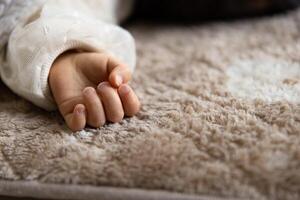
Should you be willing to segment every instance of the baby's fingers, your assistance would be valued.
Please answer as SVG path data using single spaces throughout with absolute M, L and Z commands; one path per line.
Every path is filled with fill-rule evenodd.
M 91 126 L 97 128 L 98 128 L 104 125 L 106 120 L 104 110 L 101 101 L 98 96 L 95 89 L 91 87 L 88 87 L 84 89 L 83 94 L 86 107 L 87 111 L 87 123 Z
M 106 116 L 106 119 L 111 122 L 117 123 L 121 121 L 123 119 L 124 115 L 123 106 L 122 108 L 122 103 L 118 94 L 117 90 L 110 86 L 111 85 L 107 82 L 104 82 L 98 85 L 97 91 L 100 97 L 103 104 Z
M 116 88 L 117 88 L 122 84 L 129 82 L 131 78 L 131 72 L 129 68 L 125 65 L 117 62 L 118 61 L 110 61 L 109 65 L 112 67 L 109 67 L 109 81 L 112 86 Z
M 83 130 L 86 124 L 86 110 L 84 105 L 80 104 L 77 105 L 76 105 L 73 111 L 73 113 L 68 114 L 64 116 L 66 122 L 69 128 L 73 131 L 78 131 Z
M 136 115 L 140 108 L 140 103 L 138 99 L 138 98 L 129 85 L 125 84 L 124 84 L 119 87 L 118 92 L 122 102 L 125 115 L 130 117 Z

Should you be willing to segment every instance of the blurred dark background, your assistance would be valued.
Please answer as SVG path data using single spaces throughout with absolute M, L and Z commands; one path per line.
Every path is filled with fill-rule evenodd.
M 259 16 L 274 14 L 296 8 L 300 5 L 300 0 L 136 0 L 133 18 L 146 19 L 146 20 L 172 22 L 172 21 L 181 22 L 195 22 L 220 19 L 229 19 Z

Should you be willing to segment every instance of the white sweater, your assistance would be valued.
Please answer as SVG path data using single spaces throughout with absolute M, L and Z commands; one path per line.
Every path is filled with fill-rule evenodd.
M 29 6 L 22 14 L 18 23 L 9 36 L 7 48 L 3 47 L 1 51 L 0 68 L 0 74 L 3 81 L 14 92 L 35 104 L 47 110 L 53 110 L 57 108 L 51 94 L 48 83 L 48 77 L 50 69 L 55 59 L 62 53 L 71 49 L 81 49 L 91 51 L 107 52 L 117 57 L 125 62 L 133 70 L 135 66 L 135 60 L 136 58 L 134 41 L 131 35 L 123 29 L 115 25 L 123 19 L 130 12 L 131 0 L 34 0 L 34 5 Z M 6 2 L 19 1 L 21 0 L 4 0 Z

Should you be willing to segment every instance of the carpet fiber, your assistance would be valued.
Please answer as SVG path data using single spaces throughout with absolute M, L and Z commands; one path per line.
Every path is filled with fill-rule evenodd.
M 4 85 L 0 83 L 0 180 L 5 181 L 34 181 L 38 183 L 71 184 L 163 190 L 187 194 L 256 199 L 280 199 L 293 200 L 300 199 L 300 10 L 285 15 L 268 18 L 190 26 L 156 25 L 137 23 L 129 27 L 137 41 L 138 57 L 138 65 L 132 84 L 143 104 L 142 110 L 136 117 L 124 120 L 118 124 L 109 124 L 97 130 L 88 128 L 81 132 L 71 133 L 57 113 L 48 113 L 39 109 L 10 92 Z

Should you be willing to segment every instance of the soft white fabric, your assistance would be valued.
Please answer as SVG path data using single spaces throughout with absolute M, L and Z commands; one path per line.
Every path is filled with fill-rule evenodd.
M 38 7 L 40 7 L 45 0 L 28 0 L 24 1 L 16 0 L 0 0 L 0 50 L 4 49 L 4 46 L 7 42 L 10 35 L 12 31 L 20 21 L 21 21 L 25 18 L 27 18 L 27 15 L 31 15 L 34 10 Z M 0 65 L 1 63 L 1 57 L 0 59 Z
M 126 16 L 122 11 L 122 16 L 118 15 L 117 8 L 122 8 L 122 4 L 126 4 L 128 9 L 130 0 L 48 0 L 43 4 L 38 13 L 32 13 L 32 16 L 37 15 L 36 19 L 32 21 L 20 23 L 14 30 L 9 39 L 8 45 L 7 64 L 0 67 L 2 80 L 16 93 L 37 105 L 47 110 L 54 110 L 56 106 L 51 95 L 48 84 L 48 77 L 50 69 L 55 59 L 62 53 L 70 49 L 81 49 L 89 51 L 97 51 L 109 53 L 117 57 L 127 64 L 133 70 L 135 66 L 135 45 L 132 36 L 125 30 L 113 24 L 117 23 L 121 18 Z

